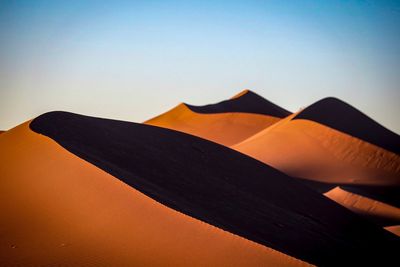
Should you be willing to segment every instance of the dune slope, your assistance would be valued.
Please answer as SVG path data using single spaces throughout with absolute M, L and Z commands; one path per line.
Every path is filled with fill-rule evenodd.
M 173 209 L 205 222 L 263 245 L 308 262 L 324 266 L 334 266 L 343 262 L 361 264 L 395 259 L 394 251 L 399 248 L 399 240 L 391 234 L 355 215 L 346 209 L 306 187 L 292 178 L 261 163 L 225 147 L 183 133 L 146 125 L 94 118 L 63 112 L 53 112 L 38 117 L 31 124 L 32 129 L 53 139 L 66 149 L 109 173 L 148 196 Z
M 283 109 L 252 92 L 247 89 L 231 99 L 215 104 L 203 106 L 194 106 L 182 103 L 169 111 L 145 122 L 147 124 L 176 130 L 198 136 L 224 145 L 229 146 L 237 143 L 280 120 L 281 118 L 286 116 L 291 113 Z
M 104 171 L 64 149 L 53 140 L 30 130 L 28 122 L 9 131 L 0 137 L 0 178 L 0 266 L 167 266 L 307 266 L 308 264 L 272 249 L 250 241 L 178 212 L 153 200 Z M 62 130 L 67 130 L 71 127 L 66 116 L 66 125 Z M 147 165 L 147 173 L 151 174 L 153 165 Z M 103 128 L 101 135 L 107 135 L 108 131 Z
M 381 126 L 374 128 L 374 124 L 362 114 L 350 106 L 343 107 L 344 103 L 339 101 L 333 101 L 338 107 L 338 111 L 332 106 L 332 99 L 328 98 L 320 101 L 300 112 L 292 115 L 236 145 L 232 148 L 264 162 L 292 176 L 328 183 L 386 186 L 400 186 L 400 155 L 395 153 L 396 149 L 388 150 L 382 146 L 394 148 L 400 143 L 400 137 L 383 130 Z M 360 128 L 365 119 L 372 124 L 370 133 L 380 135 L 385 143 L 375 142 L 371 143 L 355 131 Z M 335 129 L 326 124 L 307 119 L 302 114 L 318 113 L 319 106 L 322 114 L 329 113 L 327 118 L 336 117 Z M 364 119 L 351 121 L 354 129 L 348 128 L 349 124 L 347 117 L 354 118 L 360 117 Z M 325 102 L 330 111 L 326 113 Z M 386 138 L 382 132 L 386 133 L 390 137 Z M 345 133 L 354 132 L 355 136 Z M 344 114 L 339 112 L 346 110 Z M 321 122 L 326 120 L 319 118 Z M 347 131 L 343 132 L 344 127 Z
M 348 134 L 397 154 L 400 154 L 400 143 L 399 141 L 400 137 L 395 133 L 387 129 L 361 112 L 350 105 L 336 98 L 330 97 L 321 100 L 308 107 L 293 118 L 294 120 L 299 119 L 304 119 L 313 121 L 320 123 L 329 127 Z
M 399 223 L 398 216 L 400 185 L 400 157 L 398 153 L 399 136 L 386 129 L 359 111 L 338 99 L 326 98 L 315 103 L 304 110 L 290 116 L 233 147 L 235 149 L 262 161 L 290 175 L 301 178 L 300 180 L 320 192 L 325 193 L 336 186 L 340 186 L 325 195 L 346 207 L 360 214 L 364 215 L 383 226 L 387 226 L 391 223 Z

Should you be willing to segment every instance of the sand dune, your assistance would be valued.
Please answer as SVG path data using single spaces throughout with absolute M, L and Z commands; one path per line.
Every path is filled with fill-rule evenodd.
M 368 265 L 383 266 L 396 261 L 400 241 L 395 235 L 400 235 L 399 172 L 398 137 L 350 106 L 338 100 L 329 98 L 285 118 L 287 112 L 249 91 L 244 91 L 228 100 L 216 104 L 198 107 L 183 104 L 147 123 L 177 131 L 141 124 L 96 118 L 63 112 L 49 112 L 0 135 L 0 213 L 0 266 L 259 266 L 311 266 Z M 226 145 L 252 135 L 233 147 L 298 178 L 291 177 L 269 166 L 226 147 L 179 131 L 183 131 Z M 348 117 L 341 120 L 335 117 L 345 111 Z M 368 128 L 353 126 L 358 119 Z M 264 124 L 265 128 L 257 133 L 257 127 Z M 272 118 L 277 120 L 271 124 L 266 123 Z M 367 128 L 371 133 L 362 133 Z M 386 231 L 377 225 L 385 226 Z
M 230 99 L 216 104 L 201 106 L 194 106 L 182 103 L 171 110 L 145 122 L 147 124 L 171 129 L 191 134 L 228 146 L 235 144 L 253 135 L 259 131 L 275 123 L 290 113 L 252 92 L 248 90 L 244 90 Z
M 32 129 L 51 138 L 76 155 L 104 170 L 160 203 L 218 228 L 240 236 L 307 262 L 319 265 L 336 265 L 342 262 L 354 263 L 381 261 L 395 256 L 392 250 L 399 247 L 399 241 L 391 234 L 351 213 L 351 212 L 278 171 L 248 157 L 223 146 L 183 133 L 146 125 L 88 117 L 64 112 L 52 112 L 39 117 L 29 125 Z M 334 250 L 335 257 L 331 256 Z
M 232 234 L 171 209 L 146 196 L 107 173 L 64 149 L 51 139 L 30 130 L 27 122 L 0 138 L 0 157 L 2 164 L 0 168 L 0 208 L 1 212 L 0 229 L 0 266 L 7 266 L 242 266 L 303 266 L 308 264 L 277 251 Z
M 389 225 L 393 225 L 400 224 L 400 208 L 384 203 L 380 201 L 349 192 L 339 187 L 337 187 L 324 194 L 326 196 L 354 212 L 367 217 L 379 224 Z
M 326 196 L 354 212 L 364 216 L 382 226 L 400 224 L 400 205 L 398 196 L 400 181 L 400 159 L 398 146 L 400 142 L 400 137 L 384 128 L 351 106 L 337 99 L 329 98 L 322 100 L 299 112 L 288 117 L 233 147 L 235 149 L 262 161 L 290 175 L 301 178 L 300 181 L 304 182 L 308 180 L 315 181 L 314 183 L 306 182 L 309 186 L 323 193 L 329 187 L 337 187 L 325 193 Z
M 376 128 L 374 122 L 367 126 L 370 132 L 367 136 L 359 133 L 358 121 L 352 121 L 355 129 L 351 129 L 346 118 L 362 117 L 363 120 L 372 121 L 365 118 L 366 116 L 341 101 L 329 98 L 320 101 L 300 112 L 289 117 L 234 146 L 233 148 L 264 162 L 292 176 L 328 183 L 396 186 L 400 185 L 400 156 L 396 154 L 399 137 L 380 126 Z M 330 122 L 326 124 L 323 117 L 313 121 L 310 114 L 309 108 L 316 114 L 320 109 L 322 114 L 329 113 L 328 119 L 336 118 L 335 124 Z M 340 112 L 345 105 L 346 113 L 335 112 L 335 103 Z M 376 140 L 375 136 L 380 136 L 384 141 Z M 362 138 L 366 137 L 371 143 Z M 302 116 L 304 112 L 308 116 Z M 340 124 L 343 118 L 344 124 Z M 353 133 L 353 136 L 348 133 Z
M 391 232 L 396 235 L 400 237 L 400 225 L 395 225 L 397 226 L 393 226 L 385 227 L 386 230 Z

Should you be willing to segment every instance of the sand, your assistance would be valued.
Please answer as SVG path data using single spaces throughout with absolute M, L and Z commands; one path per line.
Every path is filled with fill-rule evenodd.
M 400 208 L 366 197 L 353 193 L 347 191 L 339 187 L 337 187 L 324 194 L 326 196 L 340 204 L 356 213 L 367 217 L 372 220 L 381 225 L 389 225 L 400 224 Z
M 0 137 L 0 159 L 3 164 L 0 167 L 0 208 L 1 212 L 0 229 L 0 266 L 7 266 L 139 266 L 303 266 L 308 264 L 266 247 L 229 233 L 166 207 L 140 193 L 114 177 L 65 150 L 52 140 L 31 131 L 26 123 L 9 131 Z
M 195 106 L 182 103 L 170 110 L 143 123 L 147 124 L 162 127 L 179 131 L 194 135 L 226 146 L 230 146 L 242 141 L 291 114 L 290 112 L 280 107 L 249 90 L 245 90 L 226 100 L 218 103 L 201 106 Z
M 400 156 L 387 150 L 331 128 L 315 122 L 301 119 L 291 120 L 295 114 L 286 118 L 231 148 L 251 156 L 284 172 L 292 176 L 328 183 L 393 186 L 400 184 Z
M 247 113 L 231 112 L 208 114 L 196 113 L 189 109 L 186 105 L 182 103 L 169 111 L 145 122 L 145 124 L 162 127 L 187 133 L 227 146 L 235 144 L 249 137 L 280 120 L 280 118 L 264 115 Z
M 391 226 L 385 227 L 386 230 L 393 233 L 394 234 L 400 237 L 400 225 L 394 225 L 396 226 Z
M 212 225 L 297 258 L 319 265 L 328 266 L 336 266 L 344 261 L 355 264 L 370 263 L 382 263 L 382 258 L 389 261 L 396 257 L 400 243 L 398 239 L 388 232 L 360 217 L 288 176 L 262 163 L 228 148 L 188 134 L 157 127 L 129 122 L 97 118 L 65 112 L 51 112 L 42 115 L 32 121 L 30 125 L 32 130 L 50 137 L 70 152 L 100 168 L 155 200 L 173 209 Z

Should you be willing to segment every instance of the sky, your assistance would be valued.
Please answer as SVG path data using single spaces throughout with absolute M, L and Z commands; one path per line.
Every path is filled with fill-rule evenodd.
M 248 1 L 79 1 L 16 1 L 0 0 L 0 129 L 6 130 L 48 111 L 61 110 L 94 116 L 140 122 L 166 111 L 181 102 L 199 105 L 214 103 L 228 98 L 244 89 L 250 89 L 284 108 L 295 111 L 327 96 L 335 96 L 349 103 L 391 130 L 400 133 L 400 1 L 310 1 L 304 0 Z

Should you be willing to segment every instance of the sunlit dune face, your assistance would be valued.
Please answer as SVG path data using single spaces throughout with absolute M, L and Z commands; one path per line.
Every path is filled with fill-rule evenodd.
M 244 95 L 250 92 L 248 91 L 250 90 L 246 89 L 242 91 L 231 97 L 230 99 L 235 99 L 239 98 Z
M 144 122 L 147 124 L 175 130 L 191 134 L 202 138 L 207 139 L 226 146 L 230 146 L 242 141 L 243 140 L 279 121 L 281 119 L 272 116 L 248 113 L 231 112 L 223 113 L 205 114 L 192 112 L 185 104 L 181 104 L 173 109 L 159 116 Z
M 397 226 L 393 226 L 385 227 L 386 230 L 391 232 L 396 235 L 400 237 L 400 225 L 395 225 Z
M 308 264 L 266 247 L 237 236 L 175 211 L 149 198 L 110 175 L 67 151 L 49 138 L 31 131 L 27 123 L 9 131 L 0 137 L 0 194 L 1 198 L 0 205 L 1 216 L 0 225 L 0 266 L 92 266 L 96 265 L 107 266 L 304 266 Z
M 290 120 L 294 114 L 246 140 L 232 147 L 237 150 L 253 157 L 282 171 L 292 176 L 329 183 L 376 185 L 400 185 L 400 156 L 359 139 L 312 121 L 299 119 Z
M 390 224 L 400 224 L 400 209 L 394 206 L 366 197 L 353 193 L 346 191 L 339 187 L 337 187 L 324 194 L 324 195 L 345 207 L 349 209 L 358 214 L 366 216 L 378 223 L 384 224 L 386 221 Z

